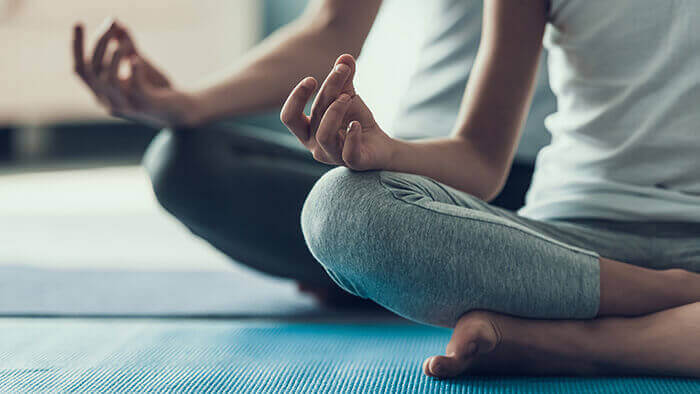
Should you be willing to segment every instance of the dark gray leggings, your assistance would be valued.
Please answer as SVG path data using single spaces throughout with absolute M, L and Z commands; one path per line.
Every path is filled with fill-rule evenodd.
M 152 142 L 144 158 L 144 165 L 152 181 L 154 192 L 160 204 L 193 232 L 233 259 L 255 269 L 272 275 L 296 279 L 310 285 L 328 286 L 331 282 L 323 268 L 314 259 L 306 247 L 300 228 L 300 213 L 304 200 L 315 182 L 332 167 L 314 161 L 309 152 L 304 149 L 291 134 L 243 126 L 216 125 L 201 129 L 163 130 Z

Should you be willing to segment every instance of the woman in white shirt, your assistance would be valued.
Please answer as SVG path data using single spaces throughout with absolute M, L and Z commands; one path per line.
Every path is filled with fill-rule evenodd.
M 445 355 L 428 358 L 422 367 L 429 376 L 446 377 L 468 372 L 563 374 L 670 374 L 700 377 L 700 215 L 700 111 L 700 37 L 695 33 L 700 3 L 685 1 L 658 2 L 646 0 L 608 2 L 584 0 L 532 1 L 489 0 L 485 2 L 483 35 L 452 137 L 402 142 L 386 135 L 353 87 L 355 63 L 351 55 L 342 55 L 321 86 L 309 116 L 302 109 L 320 84 L 313 78 L 304 78 L 289 96 L 280 117 L 319 162 L 341 166 L 324 175 L 313 188 L 302 211 L 302 228 L 309 248 L 339 286 L 415 321 L 456 328 Z M 534 181 L 526 206 L 517 214 L 487 204 L 499 191 L 506 179 L 532 94 L 543 37 L 550 52 L 551 81 L 559 110 L 546 121 L 554 140 L 538 156 Z

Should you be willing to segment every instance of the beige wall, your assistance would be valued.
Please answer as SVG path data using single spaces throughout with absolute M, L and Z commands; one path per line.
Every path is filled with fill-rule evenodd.
M 260 9 L 258 0 L 0 0 L 0 123 L 40 124 L 52 121 L 103 118 L 103 112 L 94 102 L 93 98 L 72 73 L 72 60 L 70 56 L 72 25 L 75 21 L 81 21 L 86 25 L 90 40 L 94 39 L 94 31 L 107 16 L 114 16 L 131 28 L 142 51 L 153 61 L 164 68 L 175 84 L 182 86 L 192 85 L 205 76 L 233 62 L 254 43 L 259 34 Z M 16 5 L 15 12 L 8 14 L 7 5 Z

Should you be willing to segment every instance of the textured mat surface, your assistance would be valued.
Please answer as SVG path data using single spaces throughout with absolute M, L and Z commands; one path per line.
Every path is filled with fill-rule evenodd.
M 271 324 L 222 321 L 64 320 L 17 320 L 0 320 L 0 392 L 30 391 L 127 392 L 179 391 L 280 392 L 373 392 L 536 393 L 700 393 L 700 381 L 684 379 L 626 378 L 466 378 L 449 381 L 438 381 L 423 376 L 419 366 L 424 357 L 440 351 L 449 337 L 449 330 L 398 324 L 350 325 L 328 324 Z

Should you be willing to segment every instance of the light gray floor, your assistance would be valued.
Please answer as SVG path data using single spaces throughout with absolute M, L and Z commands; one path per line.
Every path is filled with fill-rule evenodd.
M 311 298 L 297 292 L 293 285 L 285 281 L 268 278 L 244 269 L 223 272 L 199 271 L 136 271 L 71 269 L 67 270 L 5 266 L 0 269 L 0 316 L 82 316 L 87 317 L 98 316 L 171 317 L 175 316 L 194 317 L 284 317 L 334 315 L 335 311 L 327 310 L 317 305 Z
M 231 269 L 229 260 L 202 241 L 190 235 L 187 230 L 163 211 L 156 203 L 143 170 L 139 166 L 119 167 L 43 172 L 19 172 L 0 175 L 0 265 L 30 265 L 41 268 L 67 269 L 72 268 L 145 270 L 192 270 L 219 271 Z
M 133 166 L 48 172 L 15 172 L 0 174 L 0 315 L 217 315 L 250 316 L 288 315 L 324 313 L 310 298 L 297 292 L 295 283 L 261 275 L 233 262 L 201 240 L 191 235 L 186 229 L 160 209 L 154 199 L 145 175 L 140 167 Z

